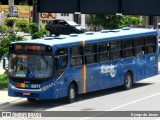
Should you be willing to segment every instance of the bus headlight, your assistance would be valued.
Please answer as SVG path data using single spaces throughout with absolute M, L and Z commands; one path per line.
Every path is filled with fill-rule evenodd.
M 51 84 L 45 86 L 40 89 L 43 91 L 44 91 L 52 87 L 53 85 L 53 83 L 49 83 Z
M 10 88 L 15 89 L 16 89 L 16 87 L 10 83 L 8 84 Z

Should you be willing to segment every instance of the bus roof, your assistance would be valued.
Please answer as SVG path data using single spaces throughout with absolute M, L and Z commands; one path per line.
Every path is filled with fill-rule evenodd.
M 104 30 L 97 32 L 88 32 L 81 34 L 77 34 L 63 35 L 50 37 L 46 37 L 41 39 L 30 40 L 24 41 L 14 42 L 11 44 L 19 43 L 26 44 L 24 43 L 33 44 L 39 44 L 48 45 L 54 47 L 54 46 L 58 47 L 69 46 L 75 45 L 82 44 L 83 40 L 86 43 L 101 42 L 105 40 L 115 40 L 134 36 L 138 36 L 148 34 L 158 34 L 156 30 L 151 29 L 137 28 L 126 28 L 124 29 L 108 30 Z

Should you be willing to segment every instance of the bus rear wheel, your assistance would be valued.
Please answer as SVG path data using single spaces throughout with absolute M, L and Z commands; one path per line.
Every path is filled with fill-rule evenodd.
M 132 88 L 133 78 L 132 74 L 129 72 L 127 72 L 125 76 L 124 83 L 124 89 L 128 90 Z
M 76 97 L 76 89 L 74 84 L 71 84 L 69 87 L 68 91 L 67 102 L 69 103 L 73 103 L 75 101 Z

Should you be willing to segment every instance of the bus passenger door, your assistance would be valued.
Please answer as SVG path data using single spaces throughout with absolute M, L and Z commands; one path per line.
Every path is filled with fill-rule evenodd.
M 67 89 L 68 89 L 67 87 L 68 75 L 69 77 L 68 72 L 69 71 L 67 67 L 68 61 L 68 49 L 66 48 L 60 48 L 56 50 L 54 62 L 55 62 L 55 81 L 56 79 L 55 84 L 55 90 L 54 88 L 56 95 L 55 93 L 56 97 L 56 98 L 63 97 L 67 95 Z

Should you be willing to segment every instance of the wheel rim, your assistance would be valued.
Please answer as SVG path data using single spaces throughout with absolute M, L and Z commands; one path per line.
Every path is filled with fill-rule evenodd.
M 75 91 L 72 87 L 70 90 L 70 98 L 73 99 L 75 98 Z
M 128 74 L 126 77 L 126 86 L 129 87 L 130 87 L 131 83 L 131 78 Z

